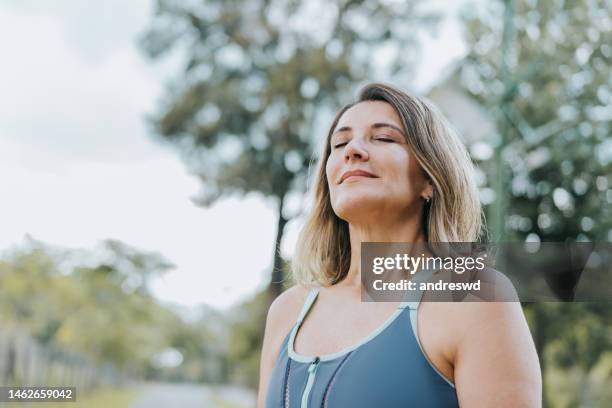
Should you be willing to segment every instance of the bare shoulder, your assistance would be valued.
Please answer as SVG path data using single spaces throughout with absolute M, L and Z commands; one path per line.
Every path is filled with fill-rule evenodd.
M 461 301 L 448 302 L 442 301 L 427 301 L 420 305 L 419 332 L 425 349 L 441 371 L 454 381 L 461 406 L 490 407 L 539 407 L 541 399 L 541 376 L 538 357 L 524 313 L 511 280 L 501 272 L 488 267 L 471 278 L 480 280 L 481 291 L 472 291 Z
M 268 311 L 267 321 L 266 325 L 274 330 L 278 329 L 279 330 L 288 329 L 293 326 L 298 316 L 300 310 L 310 289 L 302 285 L 294 285 L 279 295 L 272 303 Z
M 525 321 L 517 293 L 511 280 L 501 272 L 492 268 L 486 268 L 474 275 L 471 279 L 475 281 L 480 281 L 480 290 L 471 290 L 463 300 L 447 301 L 436 301 L 435 294 L 426 293 L 423 297 L 425 313 L 432 314 L 431 318 L 435 321 L 444 323 L 445 327 L 453 327 L 452 333 L 461 333 L 462 328 L 475 327 L 471 324 L 496 324 L 502 317 L 507 318 L 511 316 L 513 321 Z M 467 334 L 474 334 L 474 331 L 466 330 Z
M 506 329 L 513 329 L 525 332 L 528 328 L 516 290 L 512 282 L 506 275 L 499 271 L 490 267 L 478 272 L 473 279 L 481 281 L 480 290 L 470 292 L 470 297 L 460 302 L 440 304 L 447 318 L 448 324 L 452 326 L 456 333 L 464 333 L 465 337 L 476 336 L 482 336 L 482 332 L 474 328 L 487 329 L 495 329 L 494 333 L 500 333 L 500 326 L 507 325 Z
M 488 302 L 518 302 L 519 298 L 515 288 L 511 280 L 502 272 L 490 267 L 487 267 L 477 273 L 474 279 L 481 280 L 481 289 L 479 293 L 475 293 L 474 295 L 481 300 Z
M 257 407 L 264 407 L 267 395 L 267 390 L 272 372 L 282 344 L 285 337 L 290 331 L 297 319 L 299 313 L 309 291 L 309 288 L 299 285 L 295 285 L 284 292 L 275 299 L 270 306 L 267 316 L 260 363 L 260 378 Z
M 461 405 L 472 406 L 514 406 L 537 407 L 541 398 L 541 377 L 538 357 L 525 316 L 511 281 L 499 271 L 490 270 L 483 277 L 483 282 L 491 283 L 498 293 L 495 299 L 502 297 L 504 301 L 470 301 L 452 304 L 452 308 L 447 308 L 448 316 L 447 322 L 454 335 L 454 376 Z

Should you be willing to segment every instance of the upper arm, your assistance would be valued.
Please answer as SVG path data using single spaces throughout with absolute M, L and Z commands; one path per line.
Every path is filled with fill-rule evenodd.
M 307 292 L 304 287 L 296 285 L 284 292 L 273 301 L 268 311 L 266 321 L 260 364 L 260 372 L 257 405 L 258 408 L 263 408 L 265 404 L 268 386 L 280 348 L 285 336 L 290 330 L 296 320 L 300 309 Z
M 541 407 L 542 381 L 537 353 L 519 302 L 476 302 L 460 304 L 458 309 L 461 316 L 461 335 L 458 341 L 454 373 L 456 387 L 460 405 L 468 407 Z

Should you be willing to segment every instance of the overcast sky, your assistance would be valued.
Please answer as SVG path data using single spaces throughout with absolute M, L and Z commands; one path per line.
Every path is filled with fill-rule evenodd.
M 219 308 L 225 308 L 266 285 L 272 260 L 276 218 L 274 201 L 256 195 L 221 201 L 208 210 L 194 206 L 190 200 L 198 191 L 198 181 L 188 173 L 175 152 L 157 143 L 147 132 L 144 115 L 153 111 L 163 92 L 165 81 L 180 69 L 180 58 L 172 57 L 162 63 L 153 64 L 143 56 L 136 44 L 136 38 L 149 24 L 154 4 L 151 0 L 106 1 L 65 0 L 58 2 L 4 0 L 0 7 L 0 251 L 22 245 L 26 234 L 52 245 L 70 248 L 92 248 L 103 239 L 112 238 L 145 250 L 159 251 L 178 267 L 153 283 L 154 294 L 162 300 L 188 306 L 204 303 Z M 465 52 L 456 20 L 448 17 L 437 38 L 423 37 L 424 55 L 414 87 L 421 91 L 432 85 L 446 66 Z M 286 255 L 291 253 L 299 225 L 295 221 L 290 226 L 283 248 Z

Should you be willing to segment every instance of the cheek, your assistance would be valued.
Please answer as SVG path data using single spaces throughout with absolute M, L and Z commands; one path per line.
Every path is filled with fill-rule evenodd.
M 413 174 L 411 158 L 402 151 L 387 157 L 387 164 L 386 168 L 389 173 L 390 177 L 393 181 L 394 187 L 403 190 L 410 188 Z
M 388 158 L 386 169 L 388 176 L 389 183 L 386 187 L 389 195 L 394 197 L 403 202 L 407 199 L 410 200 L 419 193 L 420 178 L 419 167 L 415 163 L 415 159 L 405 154 L 398 154 Z
M 336 156 L 332 153 L 328 158 L 326 163 L 325 170 L 327 178 L 329 184 L 334 184 L 333 181 L 337 179 L 337 174 L 339 167 L 338 160 L 333 156 Z
M 333 197 L 335 193 L 335 184 L 333 181 L 335 176 L 334 175 L 333 167 L 334 167 L 330 156 L 327 161 L 325 168 L 325 171 L 327 182 L 330 197 Z
M 413 158 L 413 165 L 410 165 L 406 170 L 406 175 L 408 194 L 414 197 L 418 198 L 425 186 L 426 180 L 422 172 L 420 165 Z

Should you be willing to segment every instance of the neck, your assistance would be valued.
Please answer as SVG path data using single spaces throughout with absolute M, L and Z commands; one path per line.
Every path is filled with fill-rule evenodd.
M 417 216 L 412 216 L 399 222 L 395 222 L 387 224 L 379 222 L 373 222 L 365 224 L 353 223 L 349 223 L 349 228 L 351 252 L 351 257 L 349 270 L 347 276 L 340 282 L 336 285 L 353 289 L 357 291 L 361 291 L 361 242 L 402 242 L 411 243 L 426 242 L 420 219 L 420 211 L 416 211 Z

